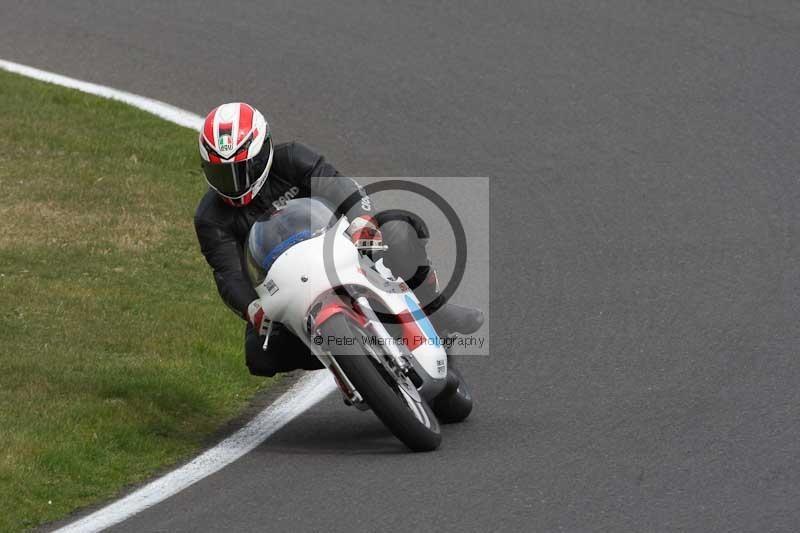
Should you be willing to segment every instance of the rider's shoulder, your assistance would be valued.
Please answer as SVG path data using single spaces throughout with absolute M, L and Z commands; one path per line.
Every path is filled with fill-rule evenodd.
M 281 167 L 285 166 L 298 167 L 313 167 L 319 160 L 321 156 L 317 151 L 302 142 L 296 141 L 291 141 L 275 145 L 275 162 Z
M 213 222 L 216 218 L 224 204 L 220 200 L 219 196 L 210 187 L 201 199 L 196 208 L 194 218 L 195 222 Z

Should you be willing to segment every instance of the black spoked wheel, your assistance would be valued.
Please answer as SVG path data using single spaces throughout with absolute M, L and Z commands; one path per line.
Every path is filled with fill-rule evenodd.
M 409 448 L 416 452 L 435 450 L 440 445 L 441 436 L 439 423 L 434 413 L 424 400 L 419 397 L 409 379 L 404 383 L 398 383 L 397 377 L 391 375 L 383 366 L 373 359 L 380 347 L 364 342 L 364 338 L 372 336 L 347 317 L 340 314 L 332 317 L 321 326 L 321 333 L 329 351 L 336 360 L 344 373 L 352 383 L 372 410 L 390 431 Z

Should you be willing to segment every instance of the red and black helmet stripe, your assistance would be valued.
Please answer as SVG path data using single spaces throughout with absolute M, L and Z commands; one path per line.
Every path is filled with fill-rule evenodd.
M 208 182 L 224 199 L 235 203 L 240 200 L 246 203 L 255 196 L 266 178 L 272 158 L 272 145 L 269 127 L 262 115 L 249 105 L 239 102 L 221 105 L 210 112 L 206 118 L 200 136 L 200 149 L 203 169 Z M 254 151 L 254 143 L 258 147 L 258 151 Z

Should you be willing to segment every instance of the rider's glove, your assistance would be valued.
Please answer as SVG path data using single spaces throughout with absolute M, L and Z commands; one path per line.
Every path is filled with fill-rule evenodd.
M 356 218 L 351 222 L 347 230 L 348 234 L 357 248 L 362 251 L 376 251 L 385 249 L 381 232 L 378 228 L 374 218 L 367 215 L 363 215 Z
M 248 307 L 246 317 L 248 321 L 253 327 L 255 331 L 260 337 L 268 334 L 270 321 L 266 316 L 259 300 L 257 299 L 251 302 Z

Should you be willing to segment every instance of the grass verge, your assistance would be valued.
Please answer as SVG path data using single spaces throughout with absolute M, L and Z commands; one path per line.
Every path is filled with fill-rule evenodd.
M 128 106 L 0 71 L 0 374 L 0 530 L 18 530 L 63 517 L 75 509 L 114 495 L 125 485 L 143 480 L 156 470 L 194 454 L 213 430 L 240 410 L 264 381 L 248 376 L 242 357 L 242 323 L 220 303 L 208 268 L 200 254 L 192 225 L 193 208 L 205 189 L 196 156 L 196 134 Z

